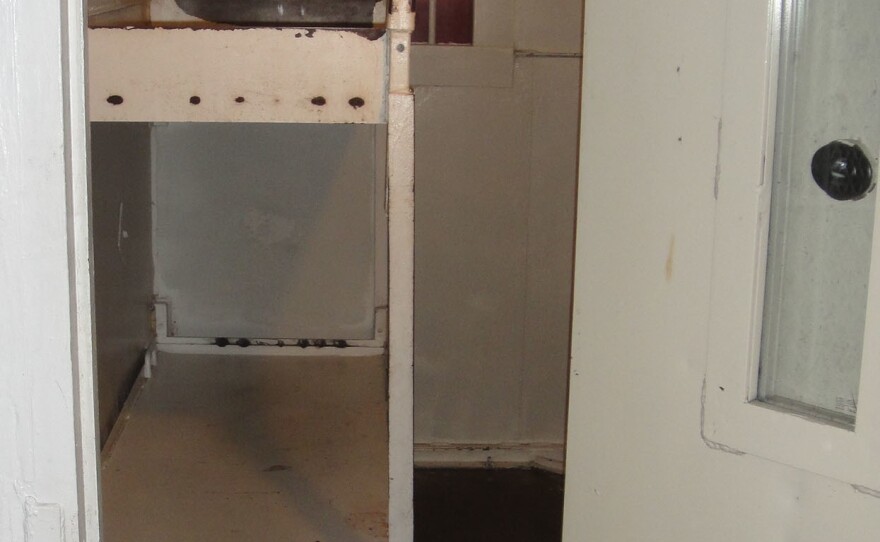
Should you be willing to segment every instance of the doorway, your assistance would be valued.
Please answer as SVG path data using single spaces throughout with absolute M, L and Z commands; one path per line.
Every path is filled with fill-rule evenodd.
M 275 441 L 279 428 L 306 408 L 296 400 L 324 400 L 321 416 L 346 406 L 345 397 L 333 395 L 347 388 L 333 379 L 302 379 L 313 384 L 300 394 L 284 396 L 301 379 L 283 375 L 293 365 L 306 367 L 310 360 L 285 357 L 291 347 L 322 353 L 315 366 L 337 367 L 326 374 L 349 371 L 326 352 L 381 347 L 384 270 L 378 269 L 364 279 L 362 259 L 341 269 L 360 280 L 360 287 L 344 292 L 345 277 L 332 277 L 328 270 L 360 249 L 360 255 L 381 254 L 381 242 L 363 251 L 371 228 L 363 225 L 329 232 L 321 243 L 296 253 L 304 263 L 278 260 L 297 251 L 291 242 L 296 233 L 308 242 L 366 209 L 383 216 L 385 163 L 377 159 L 378 172 L 368 185 L 377 188 L 355 197 L 365 187 L 357 182 L 311 195 L 298 190 L 296 176 L 321 177 L 320 166 L 357 163 L 370 136 L 377 151 L 385 147 L 375 136 L 362 135 L 356 127 L 339 128 L 345 141 L 330 160 L 326 145 L 306 146 L 325 137 L 326 125 L 302 136 L 302 127 L 167 122 L 126 126 L 113 122 L 113 129 L 141 131 L 138 136 L 110 135 L 105 138 L 111 147 L 138 137 L 146 140 L 154 280 L 149 330 L 160 344 L 155 351 L 144 345 L 145 363 L 138 359 L 127 374 L 129 379 L 142 378 L 125 411 L 125 393 L 114 396 L 123 420 L 113 425 L 107 465 L 128 463 L 121 471 L 134 472 L 150 455 L 181 449 L 148 483 L 116 487 L 114 501 L 134 492 L 125 487 L 192 487 L 176 468 L 207 478 L 205 470 L 224 474 L 217 479 L 233 479 L 226 462 L 207 469 L 212 450 L 197 448 L 212 441 L 225 453 L 216 454 L 222 462 L 237 457 L 265 485 L 247 485 L 254 481 L 243 476 L 243 496 L 285 491 L 284 480 L 306 481 L 295 465 L 309 463 L 309 458 L 283 456 L 296 443 Z M 561 476 L 566 379 L 579 59 L 575 54 L 492 55 L 491 62 L 501 61 L 511 80 L 498 89 L 493 82 L 473 88 L 424 79 L 416 83 L 424 121 L 416 175 L 427 180 L 416 196 L 422 219 L 423 259 L 415 262 L 428 281 L 418 284 L 425 310 L 417 362 L 416 465 L 424 468 L 538 469 Z M 123 254 L 138 236 L 128 221 L 137 217 L 136 204 L 108 204 L 108 253 Z M 304 330 L 290 324 L 313 324 L 318 310 L 339 309 L 327 296 L 336 295 L 360 311 L 343 334 Z M 383 536 L 373 509 L 337 514 L 340 525 L 365 527 L 357 536 Z M 99 106 L 110 112 L 137 106 L 136 93 L 109 91 Z M 202 90 L 187 93 L 179 107 L 188 112 L 205 110 L 215 98 Z M 177 508 L 156 515 L 173 519 L 179 526 L 200 515 Z M 182 425 L 158 422 L 153 416 L 202 412 Z M 228 96 L 233 107 L 256 103 L 267 97 L 245 93 Z M 292 296 L 287 287 L 336 280 L 340 288 L 307 288 Z M 352 292 L 373 279 L 372 297 L 354 304 Z M 433 50 L 442 57 L 466 53 L 479 57 L 487 50 L 478 46 L 468 50 Z M 310 96 L 310 107 L 325 107 L 337 100 L 330 95 Z M 161 492 L 140 502 L 131 501 L 129 510 L 148 510 Z M 317 436 L 316 420 L 299 419 L 303 432 Z M 323 458 L 339 451 L 327 438 L 328 448 L 308 447 Z M 237 505 L 218 515 L 231 520 L 246 512 Z M 121 453 L 127 435 L 150 435 L 141 440 L 131 437 L 131 456 Z M 342 426 L 373 427 L 378 417 L 369 423 L 340 420 Z M 360 245 L 340 243 L 346 236 L 362 236 Z M 340 324 L 340 313 L 327 313 L 325 323 Z M 468 144 L 475 123 L 485 135 Z M 375 240 L 384 239 L 384 225 L 377 221 Z M 357 370 L 368 365 L 370 356 L 352 362 Z M 264 449 L 233 453 L 231 445 Z M 107 126 L 95 124 L 96 143 Z M 325 177 L 334 182 L 344 176 L 335 171 Z M 364 320 L 363 307 L 377 310 Z M 288 142 L 273 151 L 272 141 Z M 385 365 L 380 353 L 372 365 Z M 216 484 L 210 494 L 224 496 Z M 363 114 L 363 105 L 347 107 Z M 344 217 L 320 214 L 343 211 Z M 137 160 L 122 160 L 129 169 Z

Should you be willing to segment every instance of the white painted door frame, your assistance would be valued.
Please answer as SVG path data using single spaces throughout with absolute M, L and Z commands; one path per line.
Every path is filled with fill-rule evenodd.
M 0 361 L 0 493 L 0 539 L 11 542 L 99 541 L 99 492 L 95 403 L 95 369 L 89 200 L 88 143 L 85 101 L 85 52 L 83 2 L 76 0 L 53 2 L 9 0 L 0 4 L 0 237 L 0 339 L 4 345 Z

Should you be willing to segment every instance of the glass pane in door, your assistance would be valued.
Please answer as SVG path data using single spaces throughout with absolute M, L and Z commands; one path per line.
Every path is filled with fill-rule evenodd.
M 772 185 L 772 195 L 758 400 L 846 426 L 854 425 L 857 406 L 876 195 L 873 189 L 877 154 L 880 143 L 880 3 L 876 0 L 787 0 L 784 11 Z

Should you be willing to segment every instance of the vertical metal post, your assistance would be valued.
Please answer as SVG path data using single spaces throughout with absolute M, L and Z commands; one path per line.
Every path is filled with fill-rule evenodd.
M 394 0 L 387 27 L 390 34 L 388 116 L 388 155 L 389 274 L 389 542 L 413 542 L 413 396 L 414 199 L 414 105 L 409 73 L 411 34 L 414 28 L 414 19 L 409 0 Z

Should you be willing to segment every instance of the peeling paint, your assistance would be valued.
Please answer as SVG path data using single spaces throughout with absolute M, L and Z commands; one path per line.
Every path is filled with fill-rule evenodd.
M 700 412 L 700 435 L 702 440 L 707 447 L 713 450 L 728 453 L 733 455 L 742 456 L 746 455 L 746 453 L 742 451 L 721 443 L 712 440 L 707 437 L 705 431 L 705 426 L 706 422 L 705 417 L 705 408 L 707 396 L 707 379 L 704 375 L 702 386 Z
M 41 503 L 32 498 L 27 498 L 25 506 L 26 513 L 25 522 L 25 542 L 63 542 L 65 538 L 64 531 L 64 516 L 63 509 L 58 503 Z
M 369 41 L 375 41 L 384 37 L 386 33 L 386 30 L 382 28 L 347 28 L 343 29 L 338 29 L 335 31 L 339 32 L 352 33 L 364 38 Z

